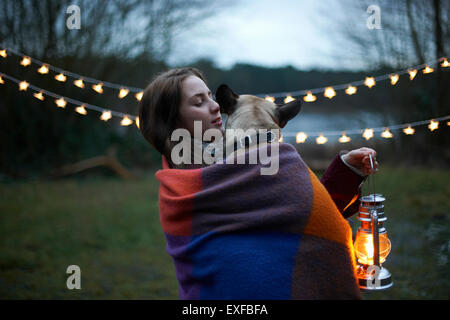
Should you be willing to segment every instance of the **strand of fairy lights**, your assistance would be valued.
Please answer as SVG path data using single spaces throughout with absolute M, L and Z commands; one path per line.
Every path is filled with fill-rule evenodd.
M 85 87 L 85 83 L 90 83 L 93 90 L 100 94 L 103 94 L 103 87 L 108 87 L 119 91 L 118 96 L 121 99 L 128 95 L 129 91 L 135 93 L 135 98 L 139 101 L 141 100 L 143 93 L 143 89 L 139 88 L 121 85 L 84 76 L 62 69 L 41 61 L 9 48 L 0 50 L 0 57 L 6 58 L 9 52 L 23 58 L 20 63 L 23 67 L 27 67 L 33 63 L 41 66 L 36 71 L 42 74 L 48 74 L 50 70 L 59 73 L 54 77 L 56 81 L 67 82 L 67 76 L 74 78 L 73 84 L 78 87 L 83 89 Z
M 410 67 L 406 69 L 399 71 L 374 77 L 367 77 L 363 80 L 356 81 L 348 83 L 311 89 L 307 89 L 290 92 L 283 92 L 264 94 L 255 94 L 259 97 L 262 97 L 273 102 L 278 98 L 285 98 L 283 103 L 288 103 L 297 99 L 293 97 L 302 96 L 305 102 L 311 103 L 317 100 L 316 94 L 323 92 L 324 96 L 331 99 L 336 95 L 336 91 L 345 90 L 346 95 L 352 95 L 357 93 L 357 87 L 364 85 L 371 88 L 378 82 L 390 79 L 391 85 L 396 85 L 401 75 L 408 74 L 410 81 L 414 79 L 420 69 L 424 75 L 435 71 L 430 67 L 440 63 L 441 68 L 447 68 L 450 64 L 445 56 L 440 58 L 423 64 Z M 130 92 L 134 92 L 135 96 L 138 101 L 142 100 L 143 89 L 126 86 L 112 83 L 84 76 L 52 66 L 41 61 L 9 48 L 0 50 L 0 57 L 7 58 L 7 51 L 22 57 L 21 65 L 26 67 L 33 63 L 40 65 L 38 72 L 42 74 L 46 74 L 51 70 L 57 72 L 55 79 L 62 82 L 67 82 L 67 76 L 77 79 L 72 83 L 81 88 L 85 87 L 84 81 L 92 84 L 92 89 L 99 93 L 103 93 L 103 86 L 119 90 L 118 97 L 122 99 Z
M 359 129 L 340 131 L 312 132 L 308 133 L 302 132 L 283 132 L 279 142 L 282 142 L 284 137 L 296 137 L 296 143 L 304 143 L 310 137 L 316 137 L 316 144 L 325 144 L 328 140 L 327 136 L 342 136 L 337 140 L 341 143 L 346 143 L 352 141 L 348 135 L 361 135 L 367 140 L 373 138 L 375 133 L 381 132 L 381 137 L 388 139 L 393 137 L 392 131 L 402 129 L 403 133 L 407 135 L 411 135 L 415 133 L 414 127 L 428 124 L 429 131 L 433 131 L 439 128 L 439 123 L 442 121 L 450 120 L 450 115 L 443 117 L 403 124 L 392 125 L 386 127 Z M 79 106 L 74 110 L 83 115 L 87 114 L 86 109 L 94 110 L 101 113 L 100 120 L 107 121 L 114 116 L 122 118 L 121 123 L 122 126 L 127 126 L 135 123 L 139 128 L 139 118 L 135 116 L 107 109 L 62 96 L 33 85 L 25 81 L 21 81 L 4 73 L 0 73 L 0 85 L 5 85 L 5 78 L 19 85 L 19 91 L 26 91 L 30 89 L 36 92 L 32 95 L 37 99 L 44 101 L 45 99 L 44 95 L 51 97 L 55 99 L 55 103 L 58 107 L 65 108 L 68 103 Z M 450 126 L 450 121 L 447 121 L 447 126 Z
M 4 78 L 16 83 L 19 87 L 19 91 L 27 91 L 29 88 L 37 92 L 32 95 L 39 100 L 44 101 L 45 99 L 44 95 L 51 97 L 55 99 L 55 104 L 61 108 L 65 108 L 68 103 L 79 106 L 75 109 L 79 114 L 86 115 L 87 113 L 87 109 L 93 110 L 101 113 L 100 120 L 107 121 L 113 117 L 118 117 L 122 118 L 121 124 L 125 126 L 132 124 L 134 121 L 138 127 L 139 123 L 138 117 L 120 112 L 108 109 L 103 108 L 98 106 L 86 103 L 60 95 L 44 89 L 38 87 L 31 84 L 26 81 L 22 81 L 10 76 L 0 72 L 0 85 L 5 84 Z

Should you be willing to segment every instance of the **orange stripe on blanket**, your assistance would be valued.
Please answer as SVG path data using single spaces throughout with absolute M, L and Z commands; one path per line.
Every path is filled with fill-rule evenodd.
M 194 197 L 196 193 L 202 190 L 201 169 L 190 170 L 176 169 L 167 169 L 163 164 L 163 169 L 157 171 L 155 175 L 160 183 L 159 197 L 160 219 L 163 231 L 168 234 L 178 236 L 188 236 L 192 234 L 192 215 L 194 203 Z M 163 211 L 164 215 L 161 214 Z
M 313 190 L 313 203 L 311 213 L 307 224 L 304 230 L 304 233 L 313 235 L 338 242 L 346 246 L 353 251 L 352 238 L 352 232 L 350 227 L 337 208 L 331 197 L 325 188 L 313 172 L 308 167 L 308 169 Z

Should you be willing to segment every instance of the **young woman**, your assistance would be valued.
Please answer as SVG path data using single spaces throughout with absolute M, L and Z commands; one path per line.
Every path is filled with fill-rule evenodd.
M 258 176 L 252 165 L 243 166 L 239 165 L 215 164 L 204 168 L 188 167 L 180 169 L 174 167 L 171 160 L 171 151 L 174 145 L 170 138 L 173 131 L 178 128 L 184 128 L 194 135 L 193 121 L 201 121 L 203 132 L 212 127 L 223 131 L 219 105 L 212 99 L 212 95 L 201 72 L 193 67 L 170 70 L 157 76 L 146 88 L 139 107 L 140 130 L 149 143 L 161 153 L 163 168 L 155 174 L 160 183 L 159 202 L 161 224 L 166 236 L 167 251 L 173 258 L 179 284 L 180 299 L 318 299 L 361 298 L 354 273 L 354 256 L 350 229 L 345 219 L 356 212 L 361 184 L 367 175 L 373 173 L 370 165 L 369 153 L 374 160 L 375 172 L 378 166 L 374 149 L 362 148 L 337 155 L 319 182 L 291 145 L 280 143 L 280 172 L 273 176 Z

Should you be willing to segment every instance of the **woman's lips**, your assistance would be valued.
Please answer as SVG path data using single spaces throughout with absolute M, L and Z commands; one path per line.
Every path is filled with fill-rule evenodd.
M 223 119 L 220 118 L 216 119 L 216 120 L 212 122 L 212 124 L 217 125 L 222 125 L 222 120 Z

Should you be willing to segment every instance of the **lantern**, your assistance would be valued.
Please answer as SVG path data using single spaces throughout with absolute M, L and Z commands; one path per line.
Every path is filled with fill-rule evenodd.
M 358 220 L 362 222 L 358 230 L 355 239 L 354 248 L 357 259 L 357 275 L 360 289 L 365 290 L 384 290 L 390 288 L 393 284 L 392 278 L 390 272 L 385 268 L 381 266 L 386 260 L 391 248 L 391 244 L 383 224 L 387 219 L 384 213 L 384 204 L 385 198 L 380 194 L 373 194 L 362 197 L 359 211 Z

